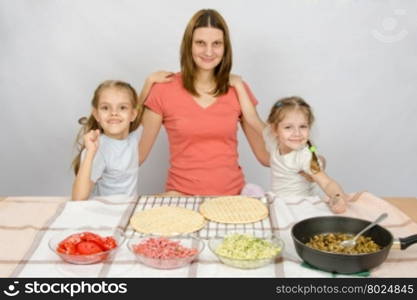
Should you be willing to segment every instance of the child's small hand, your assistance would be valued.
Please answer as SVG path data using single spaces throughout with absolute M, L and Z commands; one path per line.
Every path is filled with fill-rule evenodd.
M 340 213 L 344 213 L 346 210 L 346 204 L 348 199 L 348 195 L 343 194 L 343 195 L 338 194 L 333 197 L 329 199 L 329 206 L 331 211 L 338 214 Z
M 94 154 L 98 150 L 99 144 L 100 130 L 98 129 L 96 130 L 91 130 L 87 133 L 84 136 L 84 144 L 87 151 L 92 151 Z
M 234 74 L 230 74 L 229 79 L 229 85 L 233 87 L 237 87 L 235 86 L 243 82 L 242 78 L 241 77 L 241 76 Z
M 172 81 L 172 77 L 174 74 L 173 72 L 163 71 L 159 71 L 155 72 L 150 75 L 149 75 L 148 79 L 150 83 L 163 83 Z

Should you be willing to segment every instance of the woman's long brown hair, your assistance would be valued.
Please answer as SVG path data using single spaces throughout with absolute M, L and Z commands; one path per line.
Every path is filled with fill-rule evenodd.
M 210 9 L 203 9 L 194 14 L 194 15 L 188 23 L 183 36 L 180 52 L 180 58 L 182 79 L 184 88 L 195 96 L 199 96 L 199 95 L 195 88 L 195 84 L 196 66 L 193 60 L 192 52 L 193 34 L 197 28 L 206 27 L 216 28 L 222 30 L 224 39 L 224 53 L 223 58 L 219 64 L 215 67 L 214 74 L 216 82 L 216 87 L 212 94 L 215 96 L 221 95 L 227 93 L 229 86 L 229 77 L 232 66 L 232 50 L 229 32 L 227 25 L 224 19 L 216 10 Z
M 92 108 L 98 109 L 100 94 L 106 89 L 110 88 L 123 89 L 129 92 L 131 96 L 131 103 L 133 107 L 138 109 L 138 113 L 136 117 L 130 124 L 129 133 L 135 130 L 139 127 L 143 111 L 143 106 L 138 104 L 138 97 L 136 92 L 134 88 L 129 84 L 125 82 L 116 80 L 108 80 L 101 83 L 96 89 L 93 96 L 91 103 Z M 84 117 L 79 119 L 78 122 L 83 125 L 78 134 L 76 140 L 76 146 L 78 149 L 78 153 L 72 162 L 72 166 L 76 176 L 80 167 L 81 159 L 81 154 L 85 146 L 83 142 L 83 136 L 91 130 L 99 129 L 101 133 L 102 130 L 99 124 L 91 112 L 90 117 Z

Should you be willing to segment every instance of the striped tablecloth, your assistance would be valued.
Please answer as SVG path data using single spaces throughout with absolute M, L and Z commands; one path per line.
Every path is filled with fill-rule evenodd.
M 48 241 L 56 233 L 66 229 L 90 230 L 103 235 L 111 234 L 116 230 L 120 230 L 130 237 L 134 231 L 129 227 L 129 218 L 136 211 L 163 205 L 179 206 L 197 210 L 200 204 L 204 201 L 204 197 L 166 197 L 142 196 L 137 199 L 114 196 L 85 201 L 71 201 L 64 197 L 11 197 L 0 199 L 0 277 L 326 277 L 343 276 L 306 268 L 296 253 L 290 235 L 292 225 L 303 219 L 315 216 L 331 215 L 325 203 L 316 197 L 306 198 L 261 198 L 269 207 L 270 213 L 269 217 L 260 222 L 247 225 L 224 225 L 212 222 L 195 234 L 206 242 L 206 247 L 195 262 L 183 268 L 171 270 L 163 270 L 153 269 L 138 263 L 128 249 L 126 243 L 121 246 L 112 260 L 94 265 L 73 265 L 64 262 L 48 248 Z M 230 231 L 253 233 L 267 232 L 272 230 L 281 237 L 285 244 L 283 255 L 273 264 L 254 270 L 245 270 L 237 269 L 221 264 L 207 246 L 208 239 L 213 236 L 226 234 Z M 417 224 L 401 211 L 387 202 L 369 193 L 365 193 L 357 202 L 351 204 L 348 211 L 344 215 L 370 220 L 375 218 L 382 212 L 389 212 L 389 217 L 380 224 L 391 231 L 395 237 L 403 237 L 417 233 Z M 384 263 L 370 271 L 369 277 L 417 277 L 417 246 L 413 245 L 405 251 L 391 250 Z

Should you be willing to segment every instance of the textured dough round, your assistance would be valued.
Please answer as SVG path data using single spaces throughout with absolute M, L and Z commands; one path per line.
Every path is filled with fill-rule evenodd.
M 259 221 L 267 217 L 268 215 L 268 208 L 259 200 L 244 196 L 229 196 L 225 197 L 220 197 L 208 199 L 200 206 L 200 213 L 209 220 L 221 223 L 251 223 Z
M 162 206 L 138 212 L 133 215 L 130 220 L 131 226 L 137 231 L 143 233 L 169 236 L 173 235 L 189 233 L 199 230 L 205 226 L 206 222 L 203 216 L 197 212 L 185 208 L 166 206 Z

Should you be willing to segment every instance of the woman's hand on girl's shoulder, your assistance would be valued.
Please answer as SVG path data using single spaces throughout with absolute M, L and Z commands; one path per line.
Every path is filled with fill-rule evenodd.
M 94 153 L 96 153 L 98 149 L 99 145 L 100 130 L 98 129 L 94 130 L 91 130 L 87 133 L 84 136 L 84 145 L 87 150 L 87 151 L 91 151 Z
M 151 84 L 156 83 L 163 83 L 172 81 L 172 79 L 174 74 L 173 72 L 165 71 L 157 71 L 149 75 L 148 80 Z
M 230 74 L 229 79 L 229 85 L 233 87 L 236 87 L 236 85 L 243 83 L 243 80 L 241 76 L 234 74 Z

